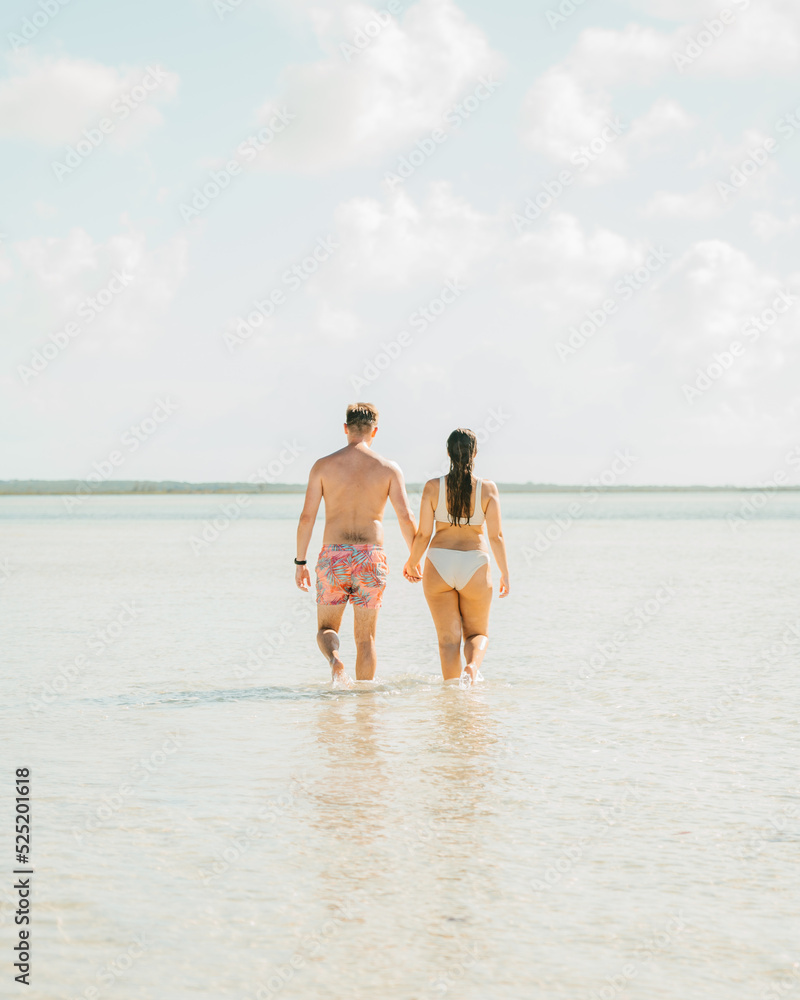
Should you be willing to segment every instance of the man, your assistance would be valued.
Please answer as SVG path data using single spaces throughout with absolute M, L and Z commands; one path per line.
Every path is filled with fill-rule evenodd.
M 307 592 L 311 583 L 306 557 L 321 499 L 325 498 L 325 525 L 322 549 L 316 566 L 318 617 L 317 643 L 332 667 L 332 682 L 349 687 L 353 685 L 339 655 L 338 632 L 348 600 L 353 603 L 355 640 L 357 649 L 355 673 L 358 680 L 373 680 L 376 670 L 375 634 L 388 568 L 383 547 L 383 515 L 387 499 L 391 500 L 404 538 L 410 550 L 416 531 L 416 524 L 409 506 L 402 473 L 397 465 L 372 451 L 372 444 L 378 430 L 378 411 L 371 403 L 356 403 L 347 407 L 344 429 L 347 439 L 346 447 L 317 461 L 312 467 L 297 532 L 296 585 Z

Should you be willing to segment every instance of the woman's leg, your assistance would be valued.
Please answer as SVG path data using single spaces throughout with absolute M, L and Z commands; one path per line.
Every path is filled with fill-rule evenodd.
M 443 679 L 447 680 L 460 678 L 461 673 L 461 638 L 462 632 L 458 593 L 443 580 L 429 559 L 426 558 L 423 573 L 423 589 L 437 632 Z
M 488 644 L 488 624 L 492 593 L 490 567 L 488 563 L 476 571 L 465 586 L 459 592 L 459 605 L 464 637 L 464 653 L 466 661 L 466 671 L 474 683 Z

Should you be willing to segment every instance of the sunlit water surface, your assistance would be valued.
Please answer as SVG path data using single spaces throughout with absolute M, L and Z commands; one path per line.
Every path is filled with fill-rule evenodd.
M 569 514 L 575 495 L 510 496 L 504 504 L 513 593 L 494 604 L 483 684 L 468 692 L 442 684 L 424 594 L 402 579 L 403 544 L 395 523 L 386 525 L 391 574 L 379 626 L 379 679 L 349 691 L 332 690 L 314 639 L 313 599 L 293 587 L 294 534 L 300 496 L 254 497 L 225 527 L 227 496 L 92 497 L 69 514 L 60 498 L 0 498 L 3 796 L 2 970 L 10 991 L 34 999 L 180 1000 L 185 997 L 417 998 L 715 998 L 800 995 L 798 708 L 800 690 L 800 500 L 782 495 L 731 527 L 744 499 L 734 493 L 604 497 Z M 33 983 L 28 990 L 12 982 L 12 767 L 33 769 Z M 342 649 L 352 665 L 351 614 L 347 611 Z M 204 522 L 217 520 L 218 538 L 203 543 Z

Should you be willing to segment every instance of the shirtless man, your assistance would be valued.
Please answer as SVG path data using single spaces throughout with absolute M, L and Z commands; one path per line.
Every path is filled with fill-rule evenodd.
M 312 585 L 306 557 L 320 503 L 324 495 L 326 518 L 322 549 L 316 566 L 318 618 L 317 643 L 332 667 L 332 682 L 348 687 L 352 685 L 339 654 L 338 632 L 348 600 L 353 602 L 355 639 L 357 650 L 355 673 L 358 680 L 373 680 L 376 672 L 375 634 L 388 568 L 383 546 L 383 515 L 387 499 L 391 500 L 404 538 L 410 550 L 416 531 L 416 524 L 409 505 L 402 474 L 398 466 L 372 451 L 371 447 L 377 431 L 378 411 L 371 403 L 359 403 L 348 406 L 344 428 L 348 443 L 345 447 L 317 461 L 312 467 L 297 532 L 296 585 L 306 592 Z

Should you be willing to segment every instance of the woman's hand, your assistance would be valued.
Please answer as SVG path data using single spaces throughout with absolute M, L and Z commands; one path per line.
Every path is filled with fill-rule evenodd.
M 507 578 L 501 574 L 500 582 L 499 597 L 502 598 L 508 596 L 509 592 L 509 584 Z
M 403 575 L 408 581 L 413 583 L 420 582 L 422 578 L 422 570 L 420 564 L 413 565 L 409 559 L 403 569 Z

